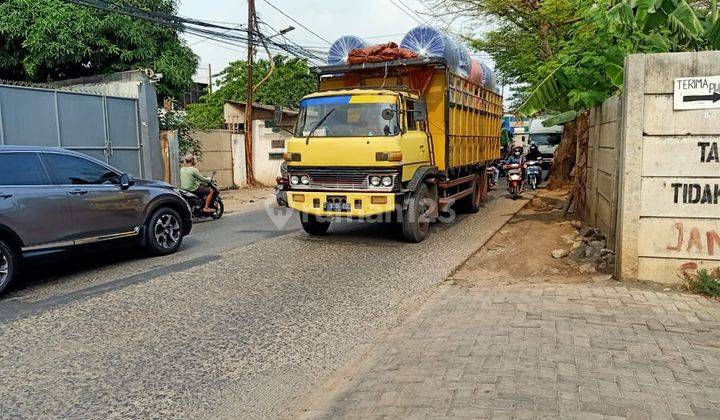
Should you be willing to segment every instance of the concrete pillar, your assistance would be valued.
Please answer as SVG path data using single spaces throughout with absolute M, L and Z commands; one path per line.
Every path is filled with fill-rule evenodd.
M 627 57 L 625 61 L 624 88 L 622 109 L 621 130 L 618 207 L 616 237 L 616 277 L 622 280 L 632 280 L 637 279 L 638 269 L 638 239 L 641 204 L 640 199 L 641 194 L 644 112 L 645 65 L 646 58 L 644 54 L 635 54 Z

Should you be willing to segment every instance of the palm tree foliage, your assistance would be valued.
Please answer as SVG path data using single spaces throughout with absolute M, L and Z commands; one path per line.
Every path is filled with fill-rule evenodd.
M 596 105 L 622 89 L 624 57 L 633 53 L 691 51 L 720 49 L 720 20 L 718 16 L 717 0 L 690 3 L 686 0 L 607 0 L 587 3 L 582 9 L 580 17 L 567 32 L 567 36 L 556 44 L 557 52 L 538 66 L 536 71 L 544 76 L 537 82 L 531 82 L 516 112 L 523 115 L 533 115 L 543 110 L 562 111 L 583 109 Z

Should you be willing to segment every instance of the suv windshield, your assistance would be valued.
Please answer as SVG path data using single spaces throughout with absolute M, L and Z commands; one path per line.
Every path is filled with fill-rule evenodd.
M 561 140 L 561 133 L 539 133 L 537 134 L 531 134 L 530 141 L 533 142 L 539 146 L 542 145 L 556 146 L 560 144 Z
M 390 109 L 397 112 L 397 106 L 393 103 L 372 103 L 372 98 L 376 97 L 378 102 L 387 99 L 378 95 L 362 95 L 363 102 L 353 103 L 353 99 L 360 96 L 340 96 L 313 98 L 303 100 L 295 132 L 295 137 L 307 137 L 312 133 L 312 137 L 356 137 L 389 136 L 399 135 L 400 131 L 396 112 L 390 120 L 385 120 L 382 116 L 383 110 Z

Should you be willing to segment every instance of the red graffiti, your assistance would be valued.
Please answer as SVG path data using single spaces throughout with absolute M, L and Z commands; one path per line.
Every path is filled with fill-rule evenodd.
M 716 251 L 720 252 L 720 234 L 713 230 L 705 231 L 706 246 L 703 245 L 701 231 L 696 227 L 691 228 L 686 243 L 684 223 L 680 222 L 676 222 L 673 227 L 677 232 L 677 241 L 673 244 L 666 245 L 666 249 L 669 251 L 679 252 L 683 250 L 685 244 L 687 244 L 685 249 L 689 252 L 693 250 L 693 248 L 698 252 L 702 253 L 707 250 L 707 256 L 714 256 Z

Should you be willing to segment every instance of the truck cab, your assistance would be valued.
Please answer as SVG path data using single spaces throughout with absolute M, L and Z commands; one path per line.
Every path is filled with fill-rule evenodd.
M 412 178 L 416 168 L 431 163 L 429 138 L 425 130 L 426 120 L 423 103 L 417 95 L 382 89 L 356 89 L 323 92 L 309 95 L 302 100 L 294 135 L 288 142 L 288 178 L 293 192 L 288 197 L 289 206 L 303 213 L 319 216 L 367 217 L 394 211 L 396 205 L 402 203 L 401 186 Z
M 542 124 L 547 117 L 532 120 L 530 124 L 529 137 L 529 142 L 537 145 L 543 160 L 543 167 L 550 167 L 554 159 L 554 153 L 561 141 L 564 127 L 561 125 L 546 127 Z

